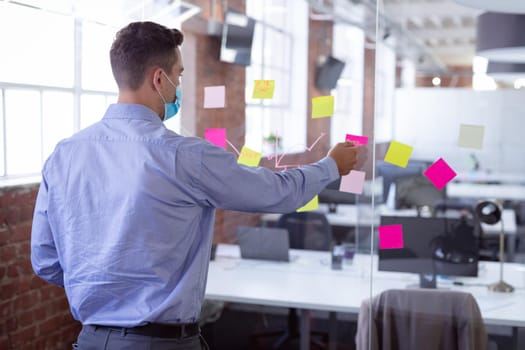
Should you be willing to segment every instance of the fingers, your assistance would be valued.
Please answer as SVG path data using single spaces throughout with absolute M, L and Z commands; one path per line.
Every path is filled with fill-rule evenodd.
M 340 175 L 346 175 L 353 169 L 360 169 L 360 164 L 362 159 L 366 160 L 366 147 L 364 152 L 363 149 L 364 147 L 360 145 L 356 145 L 355 143 L 350 141 L 340 142 L 335 146 L 328 152 L 328 156 L 332 157 L 336 161 L 337 165 Z

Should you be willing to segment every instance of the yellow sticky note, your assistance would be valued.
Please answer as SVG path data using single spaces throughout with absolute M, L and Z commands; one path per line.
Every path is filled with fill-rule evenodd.
M 275 80 L 255 80 L 253 93 L 252 98 L 257 99 L 269 99 L 273 98 L 275 84 Z
M 238 160 L 238 164 L 243 164 L 248 166 L 252 166 L 254 167 L 258 166 L 261 159 L 261 153 L 256 151 L 252 150 L 245 146 L 243 146 L 240 153 Z
M 298 212 L 312 211 L 318 209 L 319 204 L 318 200 L 318 196 L 316 195 L 315 197 L 302 207 L 297 209 L 297 213 Z
M 319 97 L 312 98 L 312 118 L 318 118 L 329 117 L 334 114 L 334 96 L 321 96 Z
M 410 157 L 413 149 L 413 147 L 393 140 L 390 144 L 385 156 L 384 161 L 398 166 L 404 168 L 407 166 Z

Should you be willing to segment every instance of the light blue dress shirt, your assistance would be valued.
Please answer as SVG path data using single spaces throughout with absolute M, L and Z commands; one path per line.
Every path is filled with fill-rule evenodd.
M 339 177 L 335 161 L 328 157 L 316 163 L 297 169 L 275 172 L 262 167 L 254 168 L 238 164 L 234 155 L 199 138 L 181 136 L 167 129 L 157 114 L 145 106 L 132 104 L 115 104 L 110 106 L 102 120 L 59 143 L 43 167 L 42 178 L 34 213 L 31 242 L 31 262 L 36 275 L 52 283 L 64 286 L 73 316 L 82 323 L 133 327 L 149 322 L 164 323 L 184 323 L 197 321 L 204 296 L 213 232 L 215 208 L 241 211 L 285 213 L 294 211 Z

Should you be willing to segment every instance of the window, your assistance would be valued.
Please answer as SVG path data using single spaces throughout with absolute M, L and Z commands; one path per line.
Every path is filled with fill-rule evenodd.
M 392 139 L 393 131 L 393 109 L 395 85 L 396 63 L 396 54 L 391 48 L 382 43 L 376 43 L 376 86 L 375 97 L 376 101 L 375 106 L 375 142 L 387 142 Z
M 108 53 L 116 28 L 75 18 L 69 1 L 56 2 L 42 2 L 25 0 L 14 3 L 0 2 L 0 44 L 3 49 L 0 58 L 0 179 L 5 180 L 39 174 L 43 164 L 58 142 L 101 118 L 108 104 L 115 102 L 117 89 L 111 73 Z M 46 9 L 38 8 L 46 5 Z
M 82 24 L 82 48 L 81 52 L 82 60 L 82 88 L 88 90 L 116 91 L 117 87 L 112 74 L 109 56 L 109 52 L 111 45 L 116 33 L 117 29 L 103 24 L 84 21 Z
M 6 169 L 8 174 L 17 175 L 29 174 L 41 166 L 41 115 L 40 111 L 41 101 L 41 97 L 39 91 L 22 89 L 7 89 L 5 92 L 5 128 L 10 131 L 6 135 Z
M 42 134 L 43 160 L 47 159 L 54 149 L 55 146 L 59 141 L 72 135 L 74 131 L 74 123 L 72 111 L 74 102 L 73 97 L 73 93 L 69 92 L 55 91 L 44 91 L 42 94 Z
M 335 97 L 335 112 L 331 119 L 331 145 L 344 141 L 346 133 L 361 135 L 363 131 L 363 94 L 364 72 L 364 40 L 365 36 L 362 29 L 341 23 L 335 23 L 333 31 L 333 56 L 345 62 L 345 67 L 343 71 L 333 94 Z
M 73 87 L 74 59 L 74 44 L 73 17 L 47 12 L 41 10 L 20 5 L 1 2 L 0 7 L 0 47 L 2 47 L 2 54 L 0 58 L 0 82 L 67 87 Z
M 278 153 L 300 152 L 305 150 L 306 146 L 307 75 L 308 7 L 307 1 L 264 0 L 246 2 L 247 15 L 255 19 L 256 23 L 252 48 L 252 64 L 246 70 L 246 145 L 252 149 L 262 151 L 264 155 L 271 155 L 275 150 L 274 136 L 279 138 Z M 255 80 L 275 80 L 274 98 L 270 99 L 252 100 L 252 94 Z M 294 16 L 286 15 L 294 12 Z

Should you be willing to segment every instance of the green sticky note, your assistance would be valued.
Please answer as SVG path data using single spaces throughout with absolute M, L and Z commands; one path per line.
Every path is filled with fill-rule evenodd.
M 321 96 L 319 97 L 312 98 L 312 118 L 318 118 L 329 117 L 334 114 L 334 96 Z
M 248 166 L 252 166 L 254 167 L 258 166 L 261 159 L 261 153 L 256 151 L 252 150 L 245 146 L 243 146 L 240 153 L 238 160 L 238 164 L 243 164 Z
M 298 212 L 312 211 L 318 209 L 319 204 L 318 200 L 318 196 L 316 195 L 315 197 L 302 207 L 296 210 Z
M 484 126 L 480 125 L 461 124 L 460 129 L 458 142 L 458 146 L 465 148 L 482 149 L 483 144 L 484 132 Z
M 385 156 L 384 161 L 398 166 L 404 168 L 407 166 L 410 157 L 413 149 L 413 147 L 393 140 L 390 144 Z
M 253 93 L 252 98 L 257 99 L 269 99 L 273 98 L 275 84 L 275 80 L 255 80 Z

